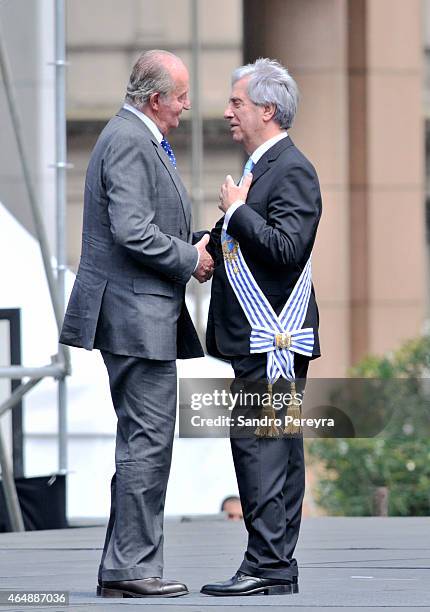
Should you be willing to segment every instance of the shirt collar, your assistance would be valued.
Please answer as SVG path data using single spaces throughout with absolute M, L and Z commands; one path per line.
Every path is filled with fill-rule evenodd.
M 257 148 L 250 156 L 255 165 L 265 153 L 274 145 L 279 141 L 288 136 L 287 132 L 283 130 L 283 132 L 273 137 L 266 141 Z
M 131 112 L 141 119 L 151 132 L 159 143 L 161 143 L 163 136 L 154 121 L 145 114 L 140 111 L 128 103 L 124 103 L 123 108 Z

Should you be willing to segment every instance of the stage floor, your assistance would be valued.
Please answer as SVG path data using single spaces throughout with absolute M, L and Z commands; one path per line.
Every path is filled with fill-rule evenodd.
M 104 536 L 104 527 L 89 527 L 52 531 L 0 534 L 0 590 L 67 591 L 71 594 L 69 606 L 0 605 L 0 612 L 24 610 L 67 610 L 74 612 L 94 609 L 113 612 L 123 605 L 131 612 L 146 605 L 156 612 L 213 612 L 217 607 L 227 612 L 239 610 L 256 611 L 266 606 L 273 610 L 289 607 L 296 608 L 301 612 L 342 610 L 361 611 L 385 609 L 397 611 L 421 609 L 430 611 L 430 518 L 317 518 L 304 520 L 296 556 L 300 565 L 299 595 L 216 598 L 200 595 L 199 588 L 203 583 L 226 579 L 234 574 L 240 562 L 246 538 L 243 524 L 226 521 L 217 517 L 191 518 L 187 522 L 167 518 L 165 526 L 165 577 L 184 581 L 190 589 L 190 596 L 170 599 L 102 599 L 95 596 L 97 568 Z

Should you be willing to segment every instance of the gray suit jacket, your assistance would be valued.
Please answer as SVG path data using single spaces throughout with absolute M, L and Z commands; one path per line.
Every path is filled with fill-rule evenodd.
M 122 109 L 108 123 L 99 137 L 91 156 L 86 177 L 81 260 L 67 309 L 60 337 L 61 343 L 88 349 L 98 348 L 116 354 L 162 360 L 196 357 L 204 354 L 184 302 L 185 285 L 190 278 L 197 262 L 197 251 L 191 244 L 191 210 L 189 198 L 179 176 L 162 148 L 145 124 L 131 112 Z

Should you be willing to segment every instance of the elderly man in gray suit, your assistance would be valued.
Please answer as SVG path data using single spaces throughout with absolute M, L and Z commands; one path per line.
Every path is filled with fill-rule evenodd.
M 155 50 L 141 54 L 132 70 L 123 107 L 104 128 L 91 155 L 86 178 L 81 260 L 65 317 L 60 339 L 61 344 L 100 350 L 108 372 L 113 404 L 118 418 L 116 445 L 116 471 L 111 484 L 111 512 L 99 572 L 98 594 L 107 597 L 168 597 L 186 594 L 188 590 L 184 584 L 163 579 L 163 511 L 170 466 L 176 414 L 176 358 L 203 357 L 202 348 L 184 302 L 185 286 L 193 274 L 202 283 L 212 275 L 213 262 L 206 250 L 207 235 L 192 245 L 190 201 L 177 171 L 174 153 L 165 137 L 169 130 L 178 126 L 181 112 L 190 108 L 188 70 L 179 58 L 165 51 Z

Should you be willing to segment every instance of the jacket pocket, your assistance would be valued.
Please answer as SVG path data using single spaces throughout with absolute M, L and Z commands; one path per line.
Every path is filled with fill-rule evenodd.
M 157 295 L 169 297 L 173 297 L 174 293 L 174 288 L 173 283 L 170 283 L 161 279 L 153 278 L 137 278 L 133 280 L 133 290 L 135 294 L 144 294 Z

